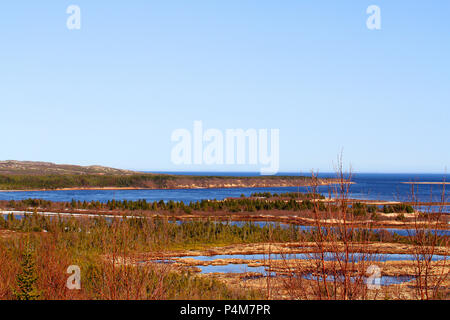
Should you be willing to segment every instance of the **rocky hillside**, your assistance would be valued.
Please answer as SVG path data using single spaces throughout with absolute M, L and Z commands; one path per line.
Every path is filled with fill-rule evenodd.
M 96 174 L 100 175 L 107 174 L 132 174 L 136 172 L 94 165 L 92 166 L 84 166 L 61 164 L 46 162 L 22 161 L 10 160 L 5 161 L 0 161 L 0 175 L 44 175 L 61 174 L 63 175 L 68 174 L 72 175 L 91 174 Z
M 64 165 L 45 162 L 15 161 L 0 161 L 0 190 L 47 190 L 70 189 L 180 189 L 215 188 L 277 187 L 300 186 L 310 185 L 311 181 L 310 177 L 278 176 L 239 177 L 221 176 L 192 176 L 168 174 L 161 174 L 145 173 L 99 166 L 88 166 Z M 321 185 L 331 183 L 331 180 L 322 179 L 317 182 Z

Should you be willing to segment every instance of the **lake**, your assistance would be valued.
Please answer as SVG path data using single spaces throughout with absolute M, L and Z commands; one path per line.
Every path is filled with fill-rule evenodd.
M 214 199 L 221 200 L 231 197 L 238 197 L 242 194 L 249 196 L 255 192 L 269 192 L 274 193 L 295 192 L 299 191 L 304 192 L 311 191 L 306 187 L 276 187 L 274 188 L 231 188 L 197 189 L 155 190 L 78 190 L 44 191 L 4 192 L 0 192 L 0 200 L 18 200 L 30 198 L 36 198 L 54 201 L 69 201 L 73 199 L 83 201 L 96 201 L 105 202 L 109 200 L 135 200 L 144 199 L 148 201 L 156 201 L 165 200 L 182 201 L 186 203 L 206 199 Z M 352 176 L 353 183 L 350 188 L 350 197 L 357 199 L 392 201 L 406 201 L 411 200 L 411 185 L 404 182 L 435 182 L 450 181 L 450 175 L 434 174 L 361 174 Z M 431 198 L 435 201 L 439 201 L 442 190 L 442 185 L 432 184 L 428 185 L 417 185 L 416 195 L 420 201 L 427 201 Z M 330 189 L 330 186 L 320 186 L 318 191 L 327 196 Z M 446 187 L 445 197 L 447 201 L 450 197 L 450 187 Z M 322 174 L 321 177 L 334 177 L 333 174 Z M 199 173 L 191 173 L 192 174 L 213 175 L 213 173 Z M 238 175 L 235 173 L 219 173 L 223 175 Z M 299 175 L 292 173 L 280 173 L 280 175 Z M 239 173 L 243 175 L 251 176 L 255 173 Z M 449 212 L 450 208 L 446 206 L 445 211 Z

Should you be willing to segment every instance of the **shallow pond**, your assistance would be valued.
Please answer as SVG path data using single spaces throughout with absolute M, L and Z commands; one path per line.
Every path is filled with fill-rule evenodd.
M 300 225 L 270 221 L 215 221 L 215 223 L 228 224 L 232 226 L 242 227 L 249 224 L 263 228 L 263 227 L 268 226 L 275 228 L 278 227 L 285 229 L 293 227 L 299 230 L 306 232 L 314 231 L 317 227 L 311 226 Z M 42 212 L 38 214 L 46 216 L 55 217 L 59 216 L 68 218 L 71 217 L 86 217 L 91 218 L 103 216 L 110 222 L 112 218 L 122 218 L 122 216 L 108 215 L 63 213 Z M 375 228 L 370 230 L 375 233 L 383 232 L 387 232 L 401 236 L 414 236 L 417 230 L 411 229 L 383 228 Z M 12 214 L 14 218 L 19 220 L 23 218 L 25 214 L 23 211 L 4 211 L 0 213 L 5 219 L 8 215 Z M 450 230 L 429 230 L 433 234 L 437 233 L 440 236 L 450 236 Z M 179 225 L 192 222 L 192 221 L 168 221 Z M 125 218 L 135 218 L 135 216 L 129 215 Z M 27 212 L 27 214 L 32 214 L 31 212 Z M 330 230 L 334 229 L 332 226 Z M 197 221 L 199 220 L 192 220 Z
M 250 267 L 245 264 L 229 264 L 227 265 L 219 265 L 199 266 L 199 268 L 203 274 L 220 273 L 226 273 L 241 274 L 250 272 L 262 274 L 259 277 L 267 276 L 268 272 L 266 267 Z M 374 284 L 378 284 L 382 286 L 387 286 L 395 284 L 399 284 L 410 281 L 415 278 L 411 276 L 382 276 L 374 279 Z M 300 277 L 309 280 L 315 280 L 319 278 L 311 274 L 305 274 Z M 334 281 L 334 276 L 331 275 L 327 277 L 327 281 Z M 249 276 L 245 279 L 253 279 L 258 277 Z M 271 275 L 275 277 L 275 273 L 272 272 Z M 365 278 L 366 283 L 368 278 Z
M 213 273 L 245 273 L 249 272 L 260 273 L 266 275 L 266 268 L 263 266 L 255 267 L 251 267 L 246 264 L 230 264 L 226 265 L 217 265 L 201 266 L 197 266 L 201 271 L 201 273 L 206 273 L 204 274 Z
M 374 254 L 370 255 L 358 253 L 351 253 L 349 259 L 350 261 L 357 262 L 362 260 L 379 262 L 392 261 L 411 261 L 417 258 L 411 254 Z M 269 256 L 266 254 L 250 254 L 248 255 L 240 254 L 234 255 L 226 255 L 204 256 L 184 256 L 183 259 L 190 258 L 201 261 L 213 261 L 219 259 L 231 259 L 254 260 L 269 260 Z M 320 254 L 316 253 L 300 253 L 296 254 L 270 254 L 270 260 L 284 260 L 297 259 L 301 260 L 316 259 L 320 259 Z M 336 260 L 337 256 L 335 253 L 325 252 L 324 257 L 326 261 L 331 261 Z M 433 255 L 432 260 L 435 261 L 447 259 L 442 255 Z M 340 259 L 344 258 L 344 254 L 339 254 Z

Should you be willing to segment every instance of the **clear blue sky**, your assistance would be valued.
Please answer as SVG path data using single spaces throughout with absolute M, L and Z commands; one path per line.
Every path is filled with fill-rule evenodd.
M 346 158 L 357 172 L 441 172 L 450 167 L 449 129 L 450 111 L 450 1 L 380 1 L 223 0 L 105 1 L 30 1 L 19 0 L 1 3 L 0 8 L 0 97 L 2 141 L 0 159 L 36 160 L 86 165 L 95 164 L 142 170 L 258 170 L 256 166 L 176 166 L 171 163 L 170 152 L 174 144 L 170 140 L 171 132 L 178 128 L 192 128 L 193 120 L 202 120 L 205 128 L 280 128 L 280 171 L 332 170 L 332 164 L 342 147 Z M 381 7 L 382 30 L 366 29 L 366 9 L 371 3 Z M 81 30 L 70 31 L 66 27 L 66 9 L 71 3 L 81 7 Z

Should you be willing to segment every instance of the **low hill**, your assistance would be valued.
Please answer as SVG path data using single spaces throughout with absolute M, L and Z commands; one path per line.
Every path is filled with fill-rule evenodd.
M 183 189 L 218 188 L 249 188 L 306 186 L 311 184 L 311 178 L 307 177 L 283 176 L 234 177 L 228 176 L 193 176 L 169 174 L 163 174 L 145 173 L 99 166 L 84 166 L 57 164 L 45 162 L 17 161 L 0 161 L 0 190 L 46 190 L 85 189 Z M 332 180 L 321 179 L 317 182 L 322 185 L 332 183 Z
M 113 174 L 121 174 L 126 175 L 135 173 L 137 172 L 132 171 L 100 166 L 95 165 L 91 166 L 84 166 L 61 164 L 57 164 L 48 162 L 22 161 L 10 160 L 5 161 L 0 161 L 0 174 L 9 175 L 59 175 L 68 174 L 73 175 L 92 174 L 96 175 Z

